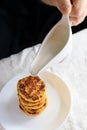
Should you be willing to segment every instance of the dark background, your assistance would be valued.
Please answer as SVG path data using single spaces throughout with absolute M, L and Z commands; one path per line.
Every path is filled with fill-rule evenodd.
M 18 53 L 20 51 L 27 47 L 30 47 L 39 43 L 41 43 L 48 32 L 60 19 L 62 15 L 61 14 L 58 10 L 57 8 L 46 5 L 42 3 L 38 0 L 30 0 L 26 1 L 22 0 L 0 0 L 0 59 L 10 56 L 12 54 Z M 72 27 L 72 32 L 75 33 L 85 28 L 87 28 L 87 16 L 86 19 L 80 24 L 78 26 Z

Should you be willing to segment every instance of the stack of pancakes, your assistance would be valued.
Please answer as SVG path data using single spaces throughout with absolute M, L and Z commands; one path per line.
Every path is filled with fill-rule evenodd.
M 17 84 L 17 89 L 19 101 L 19 105 L 20 107 L 23 111 L 25 113 L 29 115 L 37 115 L 41 113 L 45 108 L 47 104 L 46 88 L 46 86 L 44 82 L 44 81 L 37 76 L 29 76 L 27 77 L 26 77 L 22 79 L 19 80 Z

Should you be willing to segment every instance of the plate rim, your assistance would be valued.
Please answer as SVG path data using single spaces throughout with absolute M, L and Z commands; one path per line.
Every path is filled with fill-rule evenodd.
M 62 122 L 58 127 L 58 128 L 64 123 L 68 116 L 71 108 L 71 100 L 72 100 L 71 96 L 71 92 L 69 87 L 66 83 L 61 77 L 61 76 L 56 73 L 51 72 L 46 70 L 46 72 L 50 73 L 57 76 L 62 82 L 65 82 L 63 83 L 67 86 L 65 86 L 68 90 L 70 98 L 70 101 L 68 113 L 66 114 L 65 119 L 64 118 Z M 28 73 L 20 73 L 15 76 L 8 81 L 1 90 L 0 93 L 0 98 L 2 93 L 3 93 L 4 89 L 6 89 L 6 88 L 11 81 L 12 83 L 12 81 L 17 79 L 17 80 L 25 76 L 26 76 L 30 75 L 29 71 Z M 3 124 L 5 123 L 0 122 L 4 129 L 5 128 L 6 129 L 4 125 Z M 0 101 L 1 101 L 1 100 L 0 99 Z

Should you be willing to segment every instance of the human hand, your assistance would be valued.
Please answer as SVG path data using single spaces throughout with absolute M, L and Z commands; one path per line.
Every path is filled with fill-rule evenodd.
M 61 13 L 65 15 L 69 15 L 71 23 L 72 23 L 72 26 L 75 26 L 79 24 L 84 20 L 87 15 L 87 0 L 41 0 L 44 2 L 50 5 L 57 7 L 60 11 Z

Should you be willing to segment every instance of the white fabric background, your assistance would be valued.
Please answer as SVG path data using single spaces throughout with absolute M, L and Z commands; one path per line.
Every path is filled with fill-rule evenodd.
M 55 69 L 52 69 L 52 71 L 55 71 L 63 78 L 70 88 L 72 96 L 72 106 L 69 114 L 67 118 L 63 124 L 58 130 L 87 130 L 87 29 L 85 29 L 73 35 L 72 50 L 71 55 L 65 60 L 59 64 L 58 65 Z M 31 48 L 28 48 L 17 54 L 13 55 L 8 58 L 7 58 L 0 60 L 0 91 L 8 81 L 15 76 L 21 72 L 25 71 L 29 71 L 30 67 L 31 64 L 40 46 L 40 44 L 38 44 L 38 45 Z M 5 130 L 1 127 L 3 126 L 0 126 L 0 130 Z

